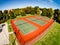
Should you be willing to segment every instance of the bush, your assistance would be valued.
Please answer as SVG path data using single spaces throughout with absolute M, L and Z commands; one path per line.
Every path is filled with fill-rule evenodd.
M 4 20 L 0 20 L 0 24 L 6 21 Z

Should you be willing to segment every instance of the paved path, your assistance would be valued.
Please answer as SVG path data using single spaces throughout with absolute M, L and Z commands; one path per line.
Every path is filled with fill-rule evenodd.
M 8 30 L 8 26 L 6 22 L 5 25 L 3 28 L 2 32 L 0 32 L 0 45 L 10 44 L 9 43 L 9 39 Z

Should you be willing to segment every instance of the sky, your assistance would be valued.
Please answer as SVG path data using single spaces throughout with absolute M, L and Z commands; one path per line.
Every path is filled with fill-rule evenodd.
M 34 6 L 39 6 L 41 8 L 49 8 L 58 9 L 56 8 L 60 9 L 60 0 L 0 0 L 0 10 L 4 10 L 8 9 L 6 10 L 10 9 L 21 8 L 23 8 L 29 6 L 36 7 Z

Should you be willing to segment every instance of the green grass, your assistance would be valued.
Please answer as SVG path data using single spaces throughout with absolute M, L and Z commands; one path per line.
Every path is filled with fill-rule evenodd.
M 8 32 L 12 32 L 13 30 L 11 24 L 11 19 L 10 19 L 6 21 L 8 25 Z
M 60 23 L 59 25 L 56 21 L 51 28 L 52 29 L 48 29 L 50 30 L 45 34 L 47 35 L 44 35 L 41 39 L 37 41 L 34 45 L 60 45 Z
M 15 41 L 15 35 L 14 34 L 10 34 L 9 36 L 10 44 L 8 45 L 14 45 L 12 44 L 16 45 L 14 41 Z
M 7 31 L 12 32 L 13 30 L 11 25 L 8 25 L 8 29 L 10 30 Z
M 16 16 L 15 20 L 17 18 L 22 18 L 28 16 L 33 16 L 35 15 L 27 14 L 25 15 L 27 16 L 23 16 L 19 15 L 21 16 Z
M 33 44 L 36 45 L 60 45 L 60 24 L 59 24 L 55 22 L 53 26 L 52 26 L 50 30 L 49 28 L 49 31 L 45 34 L 47 35 L 45 35 L 39 40 L 35 43 Z M 10 42 L 13 42 L 15 37 L 14 38 L 14 34 L 10 34 L 12 35 L 9 35 Z M 8 25 L 9 29 L 9 32 L 13 32 L 12 31 L 11 25 Z M 11 24 L 9 19 L 7 22 L 9 24 Z M 22 16 L 17 16 L 19 17 L 15 17 L 18 18 L 22 18 Z M 8 44 L 11 45 L 11 44 L 12 43 Z M 24 15 L 23 17 L 25 17 Z

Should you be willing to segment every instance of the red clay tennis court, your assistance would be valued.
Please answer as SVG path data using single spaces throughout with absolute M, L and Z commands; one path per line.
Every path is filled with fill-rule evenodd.
M 15 19 L 11 21 L 12 26 L 14 30 L 16 36 L 21 45 L 23 45 L 29 41 L 33 40 L 35 38 L 43 33 L 54 21 L 54 20 L 47 18 L 49 17 L 37 16 L 27 16 L 27 17 Z

